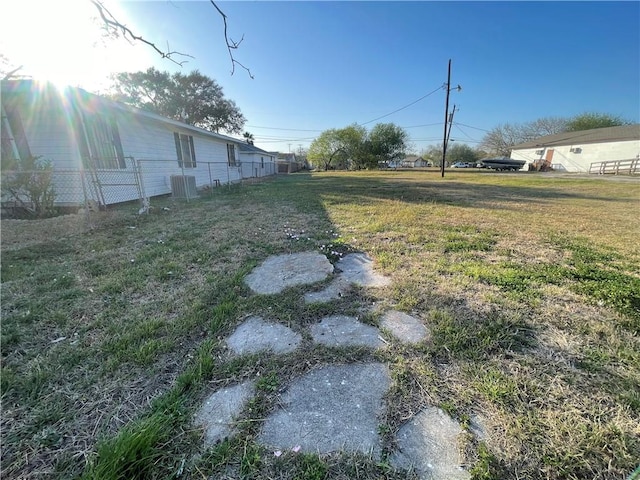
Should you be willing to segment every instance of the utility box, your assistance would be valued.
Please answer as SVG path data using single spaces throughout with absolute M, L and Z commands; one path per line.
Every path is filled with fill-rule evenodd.
M 195 198 L 198 196 L 196 186 L 195 176 L 179 175 L 171 175 L 170 177 L 172 194 L 173 198 Z

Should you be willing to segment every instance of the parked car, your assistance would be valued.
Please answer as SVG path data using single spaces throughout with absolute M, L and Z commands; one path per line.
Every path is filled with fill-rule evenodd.
M 452 163 L 451 168 L 468 168 L 469 166 L 467 163 L 463 162 L 457 162 L 453 164 Z

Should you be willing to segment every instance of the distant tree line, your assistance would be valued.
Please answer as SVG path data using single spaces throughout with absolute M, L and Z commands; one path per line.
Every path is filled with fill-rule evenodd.
M 484 136 L 478 148 L 490 155 L 508 157 L 514 145 L 534 140 L 543 136 L 561 133 L 624 125 L 633 123 L 615 115 L 587 112 L 570 118 L 554 117 L 541 118 L 530 122 L 519 124 L 511 124 L 507 123 L 496 126 Z
M 316 168 L 325 170 L 334 169 L 367 169 L 378 168 L 381 163 L 387 163 L 404 159 L 407 148 L 408 135 L 406 131 L 392 123 L 381 123 L 376 125 L 368 132 L 365 127 L 356 124 L 338 129 L 331 129 L 323 131 L 310 145 L 307 156 L 308 161 Z
M 403 160 L 409 152 L 408 141 L 408 134 L 401 128 L 392 123 L 376 124 L 369 132 L 365 127 L 355 124 L 343 128 L 324 130 L 312 143 L 308 152 L 308 159 L 312 166 L 323 170 L 377 168 L 382 164 Z M 501 124 L 489 131 L 475 148 L 463 143 L 449 144 L 447 148 L 447 165 L 459 162 L 474 164 L 485 158 L 498 156 L 509 157 L 513 146 L 544 136 L 560 133 L 623 125 L 632 123 L 618 116 L 599 113 L 584 113 L 570 118 L 548 117 L 521 124 Z M 421 157 L 436 166 L 440 166 L 442 161 L 442 144 L 425 146 L 419 153 Z

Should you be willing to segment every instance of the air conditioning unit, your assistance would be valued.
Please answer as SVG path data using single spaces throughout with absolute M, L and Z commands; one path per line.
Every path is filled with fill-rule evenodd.
M 544 152 L 544 150 L 536 150 L 535 153 L 535 155 L 542 155 Z
M 195 176 L 171 175 L 170 177 L 172 194 L 174 198 L 194 198 L 198 196 L 196 186 Z
M 581 153 L 582 149 L 579 147 L 573 147 L 575 148 L 570 148 L 570 153 Z

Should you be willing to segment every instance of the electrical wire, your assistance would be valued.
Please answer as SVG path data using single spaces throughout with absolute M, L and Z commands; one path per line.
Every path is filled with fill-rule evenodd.
M 432 91 L 412 102 L 391 112 L 368 121 L 367 122 L 359 123 L 359 125 L 365 125 L 386 117 L 405 109 L 417 103 L 433 94 L 439 90 L 440 90 L 444 87 L 441 85 Z
M 250 125 L 246 125 L 247 128 L 254 128 L 263 129 L 276 130 L 291 131 L 312 132 L 321 132 L 324 130 L 310 129 L 302 129 L 288 128 L 270 127 L 258 126 Z
M 472 126 L 468 125 L 459 122 L 455 122 L 459 125 L 461 125 L 470 128 L 486 132 L 490 132 L 490 130 L 488 130 Z
M 470 140 L 474 142 L 480 143 L 479 141 L 475 139 L 470 136 L 460 127 L 458 123 L 456 123 L 452 124 Z

